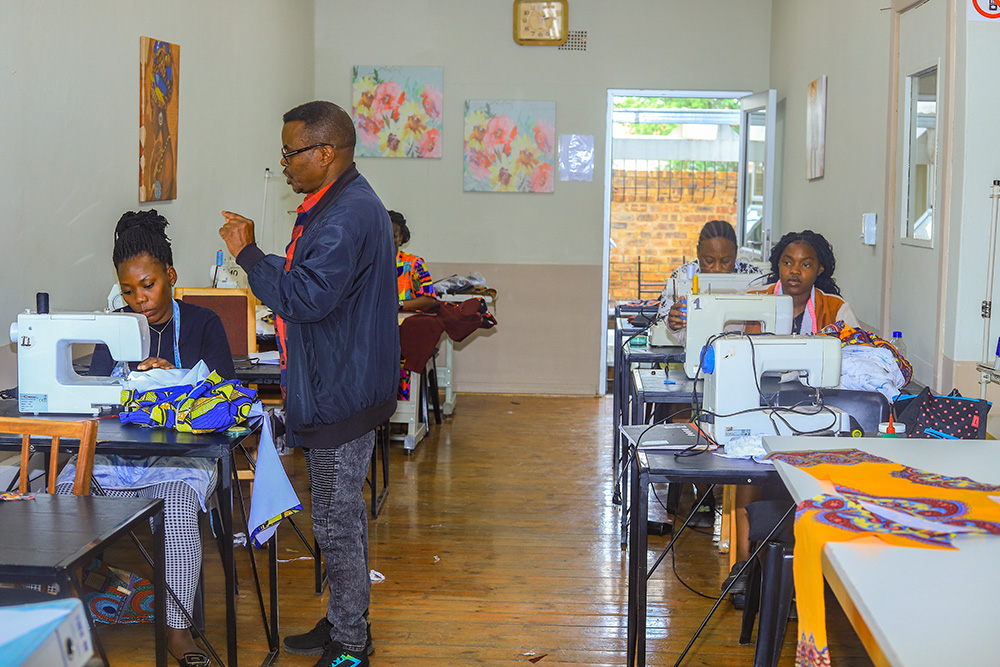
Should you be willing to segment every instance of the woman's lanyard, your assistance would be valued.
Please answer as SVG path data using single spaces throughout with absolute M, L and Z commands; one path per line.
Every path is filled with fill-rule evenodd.
M 177 300 L 173 299 L 173 333 L 174 361 L 175 367 L 179 369 L 182 368 L 181 360 L 179 350 L 179 334 L 181 321 L 179 307 Z

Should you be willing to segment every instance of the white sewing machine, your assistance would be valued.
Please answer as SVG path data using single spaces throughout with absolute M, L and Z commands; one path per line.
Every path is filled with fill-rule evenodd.
M 773 336 L 730 334 L 715 340 L 706 352 L 701 373 L 705 379 L 702 426 L 720 446 L 737 436 L 774 435 L 794 435 L 798 432 L 828 430 L 837 433 L 850 430 L 850 417 L 840 409 L 812 405 L 780 408 L 761 408 L 760 379 L 765 373 L 792 374 L 804 384 L 815 388 L 839 386 L 841 375 L 841 343 L 836 337 L 787 335 Z
M 745 293 L 756 281 L 759 285 L 765 276 L 761 274 L 709 273 L 697 273 L 700 294 L 723 293 Z M 674 302 L 680 297 L 690 295 L 693 290 L 693 278 L 682 277 L 668 281 L 664 291 L 668 292 L 672 291 Z
M 684 346 L 684 336 L 679 336 L 667 326 L 666 317 L 671 306 L 682 297 L 691 300 L 694 289 L 694 278 L 681 277 L 669 280 L 661 296 L 662 304 L 658 314 L 662 319 L 654 323 L 650 328 L 648 334 L 649 346 Z M 699 282 L 698 295 L 719 294 L 745 294 L 754 282 L 763 279 L 762 274 L 727 274 L 696 274 Z
M 74 343 L 105 343 L 116 361 L 140 361 L 148 357 L 150 339 L 147 319 L 143 315 L 132 313 L 33 313 L 26 310 L 10 327 L 10 340 L 17 344 L 19 410 L 23 413 L 99 414 L 102 407 L 121 405 L 122 377 L 83 377 L 73 370 L 72 349 Z
M 685 371 L 689 378 L 694 378 L 698 369 L 702 350 L 711 337 L 724 332 L 726 324 L 751 322 L 760 324 L 760 333 L 790 334 L 793 318 L 792 298 L 787 295 L 755 294 L 700 294 L 688 296 L 685 350 Z

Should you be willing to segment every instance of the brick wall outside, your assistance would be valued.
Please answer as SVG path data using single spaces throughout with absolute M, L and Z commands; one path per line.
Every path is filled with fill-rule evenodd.
M 636 298 L 638 290 L 638 257 L 642 262 L 643 298 L 654 298 L 659 294 L 671 271 L 682 263 L 682 258 L 695 259 L 697 240 L 703 225 L 712 219 L 736 220 L 738 174 L 734 172 L 669 172 L 612 170 L 613 195 L 611 206 L 611 238 L 617 246 L 610 249 L 609 298 L 619 300 Z

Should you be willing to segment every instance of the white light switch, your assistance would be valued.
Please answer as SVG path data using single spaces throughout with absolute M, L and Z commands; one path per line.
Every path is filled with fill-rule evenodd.
M 862 215 L 862 221 L 863 225 L 861 238 L 864 245 L 868 245 L 872 246 L 876 245 L 876 240 L 877 236 L 876 232 L 877 222 L 877 214 L 873 213 L 867 213 Z

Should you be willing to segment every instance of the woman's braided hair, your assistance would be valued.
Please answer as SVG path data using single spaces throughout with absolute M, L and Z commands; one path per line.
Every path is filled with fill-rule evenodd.
M 820 264 L 824 270 L 816 279 L 815 287 L 828 294 L 840 295 L 840 290 L 833 277 L 836 266 L 836 262 L 832 246 L 821 234 L 808 230 L 798 232 L 790 232 L 781 237 L 778 243 L 772 250 L 770 256 L 771 271 L 767 278 L 767 283 L 774 283 L 780 279 L 779 264 L 780 259 L 786 248 L 793 243 L 806 243 L 813 248 Z
M 123 214 L 116 225 L 113 255 L 113 262 L 117 270 L 121 263 L 145 253 L 162 263 L 165 269 L 173 265 L 170 241 L 164 231 L 169 222 L 154 209 L 136 212 L 130 211 Z

